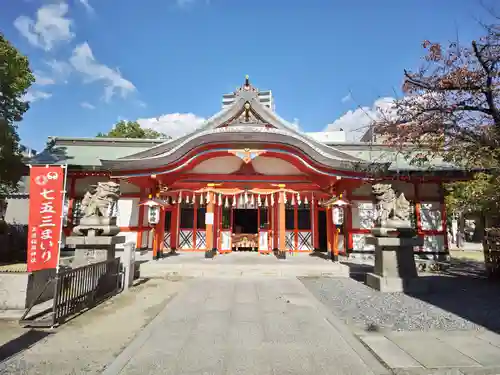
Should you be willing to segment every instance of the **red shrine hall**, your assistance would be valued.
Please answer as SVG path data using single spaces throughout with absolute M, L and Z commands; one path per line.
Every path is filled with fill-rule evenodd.
M 297 252 L 328 251 L 335 260 L 339 254 L 369 252 L 373 250 L 365 241 L 373 225 L 374 209 L 371 196 L 371 184 L 384 181 L 392 184 L 395 190 L 403 192 L 414 208 L 415 224 L 419 234 L 424 237 L 424 246 L 416 251 L 432 257 L 447 255 L 446 219 L 441 182 L 464 177 L 457 169 L 437 160 L 432 171 L 409 166 L 399 152 L 381 144 L 325 140 L 312 133 L 304 133 L 277 115 L 273 109 L 262 101 L 256 88 L 247 79 L 235 93 L 233 101 L 192 133 L 173 140 L 75 139 L 54 138 L 55 145 L 50 154 L 40 154 L 39 163 L 68 163 L 69 209 L 70 220 L 65 230 L 67 234 L 76 221 L 78 203 L 87 185 L 98 180 L 112 179 L 122 185 L 122 194 L 118 206 L 118 220 L 122 231 L 141 248 L 149 248 L 155 257 L 173 249 L 180 251 L 200 251 L 215 250 L 219 253 L 250 250 L 266 253 L 276 250 Z M 158 205 L 159 211 L 149 209 L 149 205 Z M 57 150 L 63 148 L 66 155 L 58 155 Z M 94 153 L 93 159 L 85 153 Z

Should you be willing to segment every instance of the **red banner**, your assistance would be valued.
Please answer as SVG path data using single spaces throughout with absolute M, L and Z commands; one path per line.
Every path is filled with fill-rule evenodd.
M 30 169 L 30 188 L 28 247 L 28 251 L 27 267 L 29 272 L 45 269 L 56 268 L 58 264 L 62 225 L 64 193 L 65 168 L 61 166 L 32 166 Z

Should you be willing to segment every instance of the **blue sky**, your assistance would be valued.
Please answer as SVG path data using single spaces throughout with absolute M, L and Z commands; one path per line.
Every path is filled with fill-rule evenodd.
M 241 85 L 247 73 L 257 88 L 273 90 L 278 114 L 291 122 L 296 121 L 304 131 L 320 131 L 342 127 L 348 131 L 362 128 L 373 114 L 377 105 L 381 106 L 399 93 L 403 70 L 420 66 L 422 40 L 448 41 L 456 38 L 457 31 L 461 41 L 467 42 L 481 34 L 477 19 L 487 19 L 479 0 L 349 0 L 258 0 L 248 1 L 226 0 L 72 0 L 58 1 L 36 0 L 1 0 L 0 26 L 6 37 L 29 58 L 38 80 L 27 95 L 32 101 L 31 108 L 19 126 L 22 143 L 41 150 L 48 136 L 90 137 L 101 131 L 108 131 L 118 119 L 142 119 L 140 123 L 176 136 L 199 125 L 206 118 L 220 110 L 222 93 L 230 92 Z

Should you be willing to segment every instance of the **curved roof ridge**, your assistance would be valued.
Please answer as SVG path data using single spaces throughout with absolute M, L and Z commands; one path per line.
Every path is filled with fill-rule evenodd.
M 145 156 L 153 152 L 158 149 L 171 144 L 177 143 L 187 138 L 192 135 L 211 127 L 219 122 L 224 122 L 230 119 L 237 114 L 238 111 L 243 107 L 242 102 L 242 98 L 238 98 L 233 104 L 228 107 L 224 108 L 206 120 L 201 126 L 186 134 L 180 137 L 174 139 L 170 139 L 165 142 L 159 144 L 148 149 L 132 155 L 122 158 L 123 159 L 133 159 L 137 156 L 143 155 Z
M 274 133 L 293 137 L 304 143 L 324 157 L 334 160 L 346 160 L 356 162 L 364 162 L 364 160 L 330 147 L 328 151 L 334 151 L 339 155 L 335 155 L 318 148 L 316 144 L 301 136 L 300 133 L 296 134 L 291 133 L 286 129 L 271 128 L 266 128 L 251 126 L 242 126 L 234 125 L 229 127 L 210 129 L 199 131 L 182 140 L 182 142 L 165 152 L 144 158 L 140 157 L 130 157 L 133 156 L 140 156 L 139 153 L 120 160 L 134 161 L 138 161 L 146 159 L 151 159 L 155 160 L 164 157 L 168 156 L 174 153 L 185 145 L 199 137 L 212 134 L 221 133 L 240 132 L 250 128 L 252 133 L 260 132 L 263 133 Z

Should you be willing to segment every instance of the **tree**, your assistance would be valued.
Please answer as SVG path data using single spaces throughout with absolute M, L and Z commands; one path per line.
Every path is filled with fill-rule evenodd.
M 500 25 L 491 25 L 486 28 L 488 34 L 478 42 L 474 41 L 466 48 L 452 42 L 446 49 L 441 44 L 426 41 L 422 44 L 427 53 L 425 57 L 426 64 L 416 72 L 405 71 L 403 89 L 406 96 L 396 101 L 390 113 L 385 113 L 381 122 L 376 125 L 376 131 L 384 135 L 389 143 L 396 145 L 411 144 L 429 151 L 414 156 L 425 161 L 437 155 L 444 157 L 448 161 L 475 168 L 498 166 L 500 159 L 500 115 Z
M 483 170 L 471 181 L 447 185 L 448 194 L 447 202 L 451 209 L 459 212 L 470 211 L 498 211 L 500 207 L 500 109 L 500 27 L 498 23 L 485 26 L 485 36 L 478 41 L 473 41 L 467 46 L 463 47 L 454 42 L 445 47 L 439 43 L 424 41 L 423 46 L 426 52 L 424 65 L 416 72 L 404 70 L 403 98 L 395 101 L 391 109 L 381 115 L 382 120 L 375 125 L 375 131 L 384 136 L 387 143 L 397 147 L 405 146 L 412 163 L 425 164 L 438 155 L 447 161 L 473 171 Z
M 142 128 L 137 121 L 127 121 L 121 120 L 116 124 L 110 132 L 106 133 L 98 133 L 97 137 L 120 138 L 133 138 L 152 139 L 156 139 L 160 138 L 169 139 L 170 137 L 163 133 L 158 132 L 152 129 Z
M 0 195 L 16 190 L 17 184 L 22 176 L 23 172 L 22 156 L 20 150 L 19 139 L 16 122 L 21 121 L 23 115 L 29 108 L 29 103 L 22 99 L 35 79 L 30 69 L 27 57 L 23 55 L 11 44 L 10 44 L 0 32 Z

